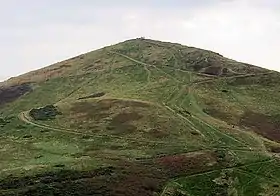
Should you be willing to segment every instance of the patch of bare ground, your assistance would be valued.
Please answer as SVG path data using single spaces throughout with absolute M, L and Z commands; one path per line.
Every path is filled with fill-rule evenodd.
M 269 151 L 273 153 L 280 153 L 280 147 L 272 146 L 273 147 L 269 147 Z
M 105 93 L 104 92 L 100 92 L 98 93 L 94 93 L 94 94 L 83 97 L 78 98 L 78 100 L 88 99 L 93 98 L 101 97 L 105 95 Z
M 202 72 L 206 74 L 213 75 L 218 75 L 218 76 L 223 74 L 223 68 L 219 66 L 211 66 L 204 68 Z

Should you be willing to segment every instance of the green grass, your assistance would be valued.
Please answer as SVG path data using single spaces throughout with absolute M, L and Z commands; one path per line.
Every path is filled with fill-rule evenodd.
M 279 88 L 278 84 L 279 74 L 240 78 L 231 77 L 217 78 L 203 74 L 203 69 L 199 70 L 197 66 L 208 66 L 205 59 L 212 61 L 224 68 L 229 68 L 240 74 L 266 72 L 253 67 L 249 73 L 245 65 L 225 58 L 215 53 L 175 44 L 139 39 L 126 42 L 90 53 L 59 64 L 68 65 L 62 76 L 48 79 L 38 79 L 41 73 L 37 75 L 36 82 L 32 83 L 33 91 L 6 105 L 1 108 L 1 119 L 9 119 L 6 124 L 1 121 L 0 156 L 6 158 L 0 160 L 0 176 L 3 189 L 0 194 L 13 193 L 26 194 L 33 190 L 35 195 L 36 190 L 47 190 L 49 194 L 61 191 L 63 182 L 82 183 L 69 190 L 74 194 L 82 194 L 82 186 L 91 187 L 94 192 L 101 185 L 100 190 L 104 190 L 103 195 L 113 195 L 119 191 L 118 183 L 122 184 L 127 194 L 158 195 L 218 195 L 256 195 L 267 192 L 271 194 L 280 190 L 276 185 L 280 180 L 278 161 L 266 148 L 269 143 L 274 144 L 278 141 L 269 141 L 256 133 L 257 122 L 252 125 L 254 115 L 263 120 L 263 124 L 270 122 L 277 127 L 279 112 Z M 23 122 L 18 117 L 20 113 L 50 104 L 55 105 L 62 114 L 53 119 L 42 121 L 31 120 L 33 124 Z M 31 178 L 33 185 L 25 187 L 13 186 L 12 176 L 23 179 Z M 53 181 L 44 185 L 40 184 L 41 175 L 48 177 L 59 176 L 59 180 Z M 79 98 L 86 97 L 101 92 L 106 94 L 102 97 L 79 100 Z M 100 172 L 106 166 L 114 170 L 114 175 Z M 197 168 L 204 160 L 207 164 L 200 168 Z M 173 171 L 176 164 L 181 171 Z M 108 185 L 104 187 L 106 177 Z M 59 172 L 66 172 L 65 177 Z M 18 81 L 24 80 L 19 76 Z M 200 154 L 206 152 L 205 157 Z M 251 116 L 245 114 L 255 114 Z

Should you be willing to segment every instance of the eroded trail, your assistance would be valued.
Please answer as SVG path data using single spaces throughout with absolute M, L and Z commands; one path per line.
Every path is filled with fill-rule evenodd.
M 37 127 L 49 130 L 58 132 L 67 133 L 78 135 L 87 135 L 82 133 L 77 132 L 64 129 L 56 128 L 43 124 L 36 123 L 32 121 L 30 116 L 29 116 L 28 112 L 21 112 L 19 115 L 19 119 L 26 123 L 31 125 Z
M 195 89 L 194 91 L 196 85 L 200 85 L 217 81 L 218 80 L 225 80 L 239 78 L 255 77 L 257 76 L 268 75 L 273 73 L 275 72 L 269 71 L 268 72 L 253 74 L 246 74 L 231 76 L 213 76 L 213 78 L 203 80 L 199 81 L 190 81 L 189 85 L 187 85 L 183 84 L 183 81 L 181 81 L 173 77 L 172 75 L 168 74 L 168 76 L 173 79 L 179 84 L 177 85 L 182 85 L 185 89 L 187 86 L 190 96 L 193 96 Z M 192 115 L 192 117 L 205 125 L 211 128 L 220 134 L 242 145 L 249 146 L 245 142 L 238 139 L 237 139 L 229 134 L 219 130 L 215 127 L 204 120 L 195 115 Z M 197 132 L 203 135 L 194 125 L 189 118 L 188 118 L 177 112 L 172 108 L 166 104 L 164 103 L 163 102 L 164 107 L 176 114 L 181 118 L 185 120 L 189 123 L 190 123 L 192 129 Z M 156 65 L 152 65 L 145 63 L 123 54 L 116 52 L 114 52 L 114 53 L 134 62 L 147 66 L 155 68 L 166 74 L 168 73 L 165 72 L 157 66 Z M 196 74 L 200 75 L 199 73 L 189 72 L 191 71 L 185 71 L 189 74 Z M 191 103 L 192 105 L 196 105 L 196 103 Z M 176 106 L 181 109 L 183 108 L 178 106 Z M 210 75 L 205 74 L 208 76 Z

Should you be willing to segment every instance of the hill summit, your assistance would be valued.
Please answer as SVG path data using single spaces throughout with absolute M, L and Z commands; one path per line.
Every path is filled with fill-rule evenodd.
M 278 155 L 280 151 L 280 73 L 229 59 L 215 52 L 177 44 L 138 38 L 90 52 L 8 80 L 0 84 L 0 117 L 1 139 L 0 156 L 5 158 L 0 163 L 0 195 L 7 195 L 162 195 L 273 195 L 280 194 L 280 167 Z

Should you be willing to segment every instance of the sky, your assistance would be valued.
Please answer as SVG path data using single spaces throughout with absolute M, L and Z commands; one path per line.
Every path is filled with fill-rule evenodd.
M 1 80 L 52 64 L 80 54 L 129 39 L 143 37 L 159 40 L 180 43 L 184 45 L 197 47 L 212 50 L 232 59 L 280 71 L 280 60 L 278 56 L 280 51 L 280 0 L 143 0 L 139 1 L 127 0 L 71 0 L 27 0 L 23 1 L 17 0 L 0 0 L 0 79 Z

